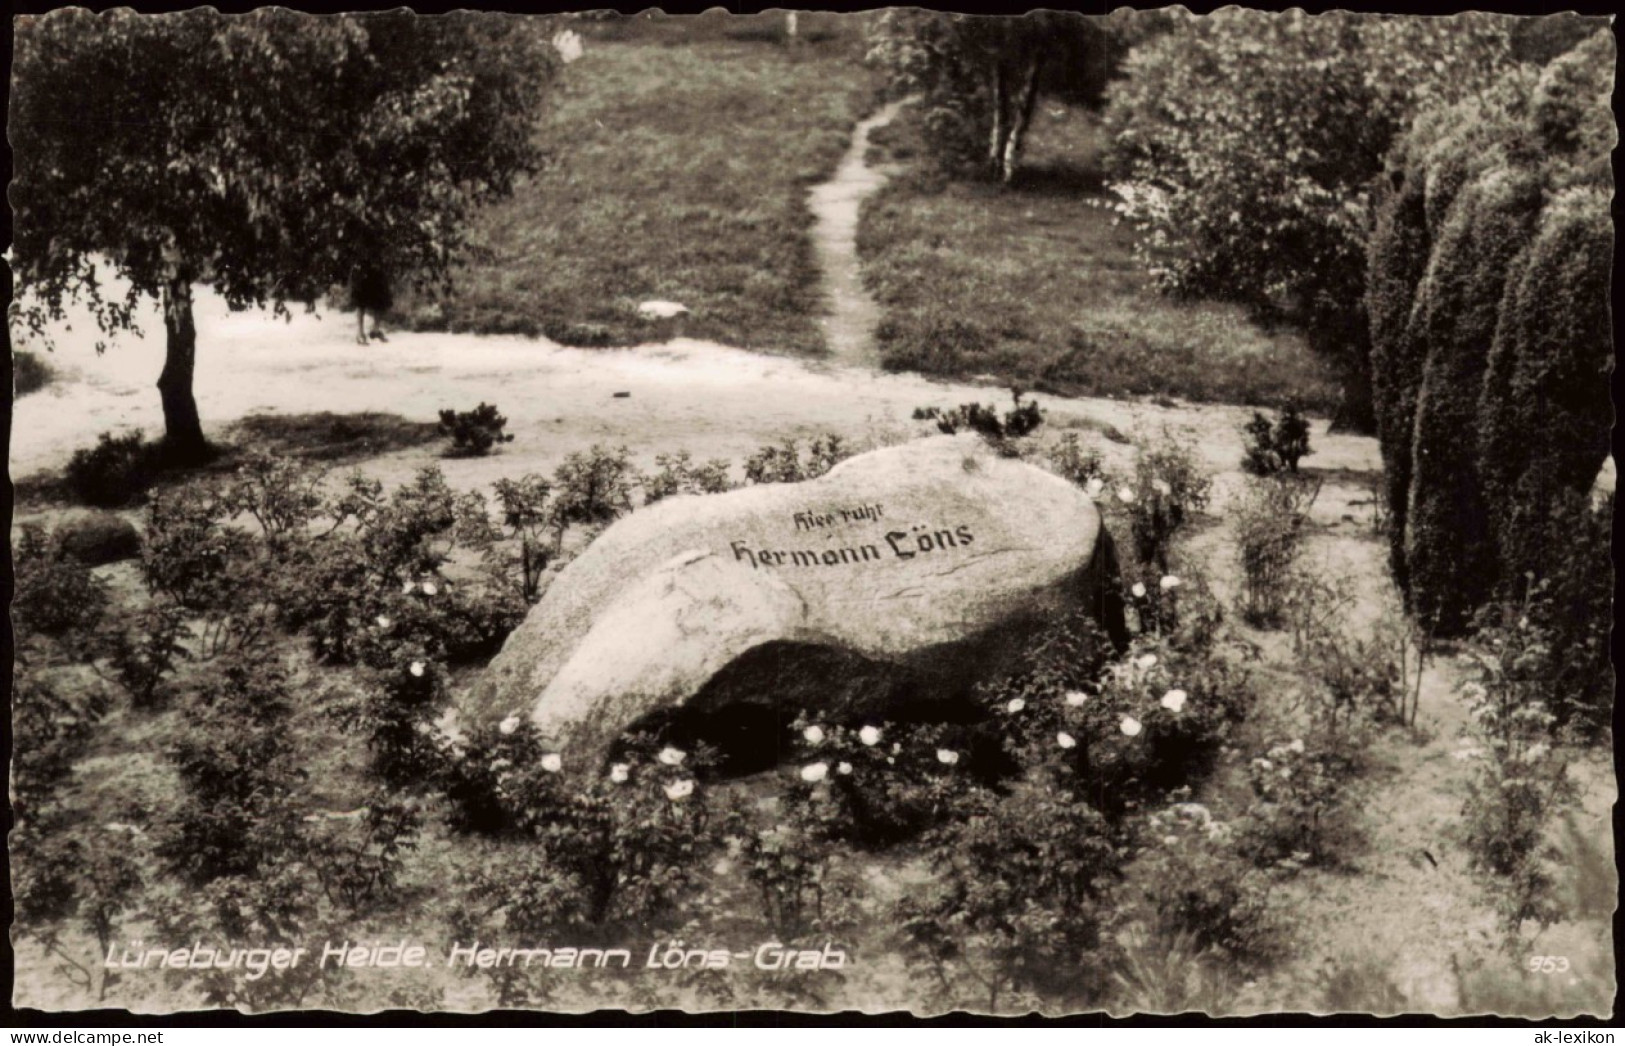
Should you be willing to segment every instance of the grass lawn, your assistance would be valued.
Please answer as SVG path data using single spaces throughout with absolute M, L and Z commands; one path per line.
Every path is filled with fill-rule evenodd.
M 949 376 L 988 374 L 1054 395 L 1157 395 L 1244 405 L 1276 405 L 1294 396 L 1310 408 L 1329 411 L 1337 402 L 1331 376 L 1293 331 L 1266 332 L 1231 305 L 1171 301 L 1152 286 L 1133 250 L 1136 235 L 1105 207 L 1098 170 L 1099 136 L 1089 114 L 1044 103 L 1035 118 L 1026 173 L 1015 187 L 943 179 L 923 157 L 912 109 L 876 140 L 885 155 L 910 167 L 866 203 L 857 237 L 867 284 L 884 311 L 877 338 L 884 367 Z
M 635 314 L 640 301 L 675 300 L 692 310 L 685 334 L 770 352 L 813 355 L 823 349 L 806 187 L 829 176 L 848 144 L 850 128 L 874 103 L 873 83 L 858 59 L 858 27 L 853 19 L 803 18 L 801 44 L 787 48 L 779 38 L 781 19 L 631 19 L 579 25 L 587 39 L 585 56 L 563 70 L 552 111 L 538 132 L 553 158 L 545 171 L 481 214 L 475 240 L 481 256 L 459 274 L 456 296 L 444 302 L 402 299 L 400 310 L 413 327 L 546 336 L 573 345 L 627 345 L 650 339 L 649 325 Z

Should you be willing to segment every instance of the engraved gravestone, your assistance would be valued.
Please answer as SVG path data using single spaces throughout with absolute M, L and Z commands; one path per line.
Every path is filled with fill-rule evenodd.
M 473 690 L 466 711 L 475 717 L 526 716 L 556 745 L 597 758 L 628 727 L 653 714 L 683 707 L 728 670 L 768 650 L 806 654 L 787 674 L 802 680 L 796 703 L 841 702 L 852 689 L 826 654 L 848 656 L 851 664 L 880 662 L 961 684 L 984 672 L 1038 620 L 1082 604 L 1120 637 L 1122 624 L 1110 544 L 1092 501 L 1074 485 L 1037 467 L 995 455 L 977 436 L 924 439 L 851 458 L 812 482 L 755 486 L 718 495 L 671 498 L 619 520 L 563 569 Z M 741 689 L 756 701 L 774 701 L 754 680 Z M 773 657 L 784 679 L 784 656 Z

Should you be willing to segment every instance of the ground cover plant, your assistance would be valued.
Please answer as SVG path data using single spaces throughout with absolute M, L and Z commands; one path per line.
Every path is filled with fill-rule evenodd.
M 850 126 L 874 101 L 870 75 L 853 60 L 858 27 L 837 19 L 793 49 L 772 33 L 753 39 L 744 26 L 702 26 L 692 20 L 630 19 L 578 25 L 585 54 L 562 72 L 552 108 L 536 132 L 541 142 L 569 143 L 541 173 L 517 189 L 513 199 L 483 211 L 470 229 L 478 256 L 458 274 L 457 296 L 441 300 L 403 297 L 396 307 L 417 327 L 543 335 L 573 346 L 627 345 L 650 339 L 650 326 L 635 310 L 645 300 L 677 301 L 689 309 L 686 334 L 773 352 L 817 355 L 822 350 L 806 188 L 831 173 L 847 144 Z

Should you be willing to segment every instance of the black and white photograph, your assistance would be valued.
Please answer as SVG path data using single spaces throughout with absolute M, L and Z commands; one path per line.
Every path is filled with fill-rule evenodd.
M 1288 1014 L 1610 1021 L 1616 1004 L 1612 339 L 1616 28 L 1612 16 L 1160 8 L 983 15 L 923 9 L 516 12 L 57 9 L 13 16 L 9 249 L 12 1007 L 48 1021 L 86 1010 L 128 1014 L 842 1014 L 1251 1018 Z

